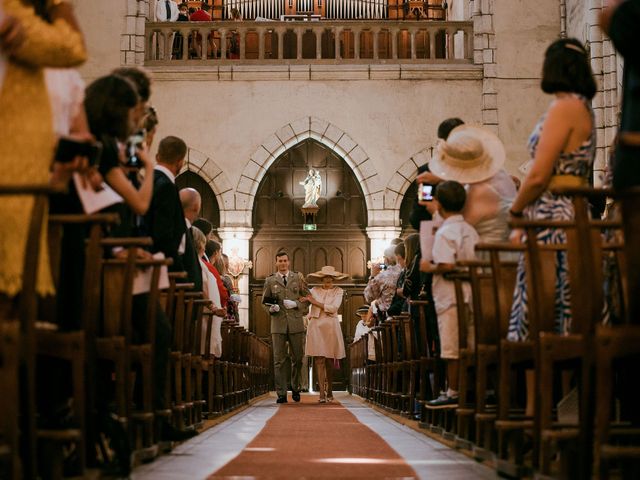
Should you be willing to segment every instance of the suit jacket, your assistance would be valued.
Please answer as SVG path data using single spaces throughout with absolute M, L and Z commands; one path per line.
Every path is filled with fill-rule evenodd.
M 182 256 L 178 254 L 179 245 L 187 229 L 177 187 L 162 171 L 154 170 L 154 183 L 152 201 L 149 209 L 145 217 L 145 231 L 153 240 L 154 244 L 153 249 L 154 253 L 160 251 L 164 253 L 166 258 L 172 258 L 174 262 L 171 268 L 172 271 L 184 271 Z
M 265 281 L 263 293 L 263 303 L 266 296 L 277 298 L 280 311 L 276 313 L 269 313 L 269 306 L 263 304 L 263 308 L 271 315 L 271 334 L 301 333 L 305 331 L 304 326 L 303 317 L 308 311 L 309 303 L 302 303 L 297 300 L 301 297 L 309 295 L 309 290 L 303 276 L 298 272 L 290 271 L 287 277 L 287 284 L 285 287 L 282 277 L 279 273 L 275 273 L 269 276 Z M 297 304 L 296 308 L 290 309 L 285 308 L 283 302 L 284 299 L 293 300 Z

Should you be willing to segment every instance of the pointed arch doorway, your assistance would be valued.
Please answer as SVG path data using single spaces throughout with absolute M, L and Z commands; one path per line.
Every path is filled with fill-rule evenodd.
M 275 271 L 275 253 L 284 250 L 289 254 L 292 270 L 307 274 L 318 270 L 325 265 L 332 265 L 337 269 L 349 274 L 351 278 L 339 283 L 345 294 L 340 312 L 342 316 L 341 326 L 346 346 L 352 339 L 357 321 L 355 311 L 364 303 L 363 290 L 366 283 L 369 244 L 366 232 L 367 222 L 367 209 L 364 195 L 351 169 L 343 159 L 326 146 L 312 139 L 306 139 L 279 156 L 263 177 L 257 191 L 253 208 L 253 223 L 254 235 L 250 243 L 251 258 L 254 266 L 251 271 L 250 286 L 251 310 L 249 320 L 249 329 L 270 342 L 270 319 L 261 306 L 261 297 L 265 278 Z M 322 179 L 321 197 L 318 202 L 317 231 L 303 231 L 303 217 L 300 209 L 304 201 L 304 188 L 300 184 L 305 178 L 310 167 L 319 171 Z M 336 372 L 334 386 L 337 390 L 346 388 L 346 366 L 348 362 L 343 362 L 341 372 Z

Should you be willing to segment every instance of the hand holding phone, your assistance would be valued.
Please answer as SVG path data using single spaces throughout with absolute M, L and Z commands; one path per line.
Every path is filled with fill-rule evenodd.
M 433 186 L 431 185 L 424 184 L 420 183 L 418 186 L 418 200 L 421 201 L 432 201 L 433 199 Z
M 62 137 L 59 139 L 54 159 L 54 161 L 62 163 L 70 163 L 77 157 L 82 157 L 87 158 L 90 167 L 97 164 L 101 155 L 102 149 L 102 144 L 99 142 L 83 141 L 68 137 Z

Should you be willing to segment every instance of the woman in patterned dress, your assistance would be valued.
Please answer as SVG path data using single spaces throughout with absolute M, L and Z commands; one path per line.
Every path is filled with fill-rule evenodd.
M 541 85 L 543 92 L 554 95 L 551 104 L 534 129 L 529 139 L 528 146 L 532 161 L 531 167 L 511 207 L 511 217 L 541 220 L 572 220 L 574 215 L 570 197 L 553 194 L 550 190 L 551 185 L 558 182 L 569 183 L 576 186 L 588 184 L 594 159 L 596 142 L 593 112 L 590 103 L 596 92 L 596 86 L 590 66 L 588 53 L 576 39 L 560 39 L 549 46 L 545 54 Z M 508 339 L 512 341 L 526 341 L 529 337 L 528 301 L 524 257 L 520 257 L 510 321 Z M 556 255 L 555 318 L 556 332 L 567 333 L 571 328 L 570 295 L 566 253 L 558 251 Z M 538 242 L 546 244 L 566 243 L 566 236 L 562 229 L 541 229 L 537 235 Z M 533 374 L 528 374 L 527 379 L 528 400 L 526 414 L 533 414 Z M 514 229 L 509 237 L 513 243 L 522 243 L 524 234 L 522 230 Z
M 309 357 L 313 356 L 317 372 L 320 397 L 318 402 L 323 403 L 333 401 L 332 388 L 334 361 L 346 357 L 343 337 L 337 313 L 342 302 L 343 290 L 333 285 L 334 280 L 344 279 L 348 276 L 337 271 L 331 266 L 325 266 L 319 271 L 308 275 L 310 279 L 321 280 L 323 286 L 311 288 L 309 295 L 299 300 L 310 302 L 309 320 L 306 337 L 305 355 Z

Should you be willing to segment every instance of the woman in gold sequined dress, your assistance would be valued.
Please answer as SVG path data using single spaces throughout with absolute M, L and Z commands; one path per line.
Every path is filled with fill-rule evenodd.
M 0 27 L 0 49 L 10 54 L 0 92 L 0 164 L 2 168 L 2 185 L 47 184 L 56 141 L 52 126 L 52 119 L 42 67 L 69 67 L 81 64 L 87 58 L 82 34 L 64 18 L 70 15 L 70 5 L 59 0 L 49 2 L 49 12 L 53 21 L 49 23 L 36 15 L 32 6 L 19 0 L 0 0 L 7 17 Z M 22 272 L 26 241 L 33 200 L 27 197 L 3 197 L 0 207 L 0 296 L 13 297 L 22 290 Z M 44 231 L 42 239 L 37 285 L 37 290 L 40 295 L 54 292 L 49 270 Z M 12 25 L 19 34 L 20 41 L 11 40 L 6 33 Z

